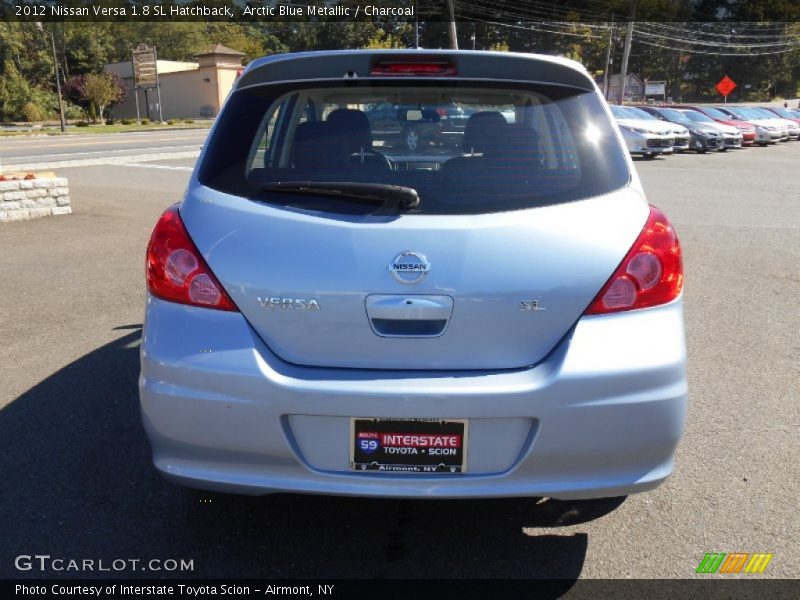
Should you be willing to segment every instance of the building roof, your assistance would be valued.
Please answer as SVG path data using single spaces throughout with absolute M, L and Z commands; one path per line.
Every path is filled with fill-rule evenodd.
M 192 62 L 172 61 L 159 59 L 157 62 L 157 67 L 159 76 L 171 73 L 195 70 L 198 68 L 198 62 Z M 124 62 L 108 64 L 105 66 L 104 70 L 115 73 L 122 78 L 133 78 L 132 62 L 129 60 Z
M 210 47 L 203 52 L 197 54 L 197 56 L 203 56 L 217 54 L 236 56 L 245 56 L 245 54 L 241 52 L 223 45 L 221 44 L 217 44 Z

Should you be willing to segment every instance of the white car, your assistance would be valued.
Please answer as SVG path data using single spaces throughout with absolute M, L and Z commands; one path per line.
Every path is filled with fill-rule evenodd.
M 673 148 L 675 152 L 681 152 L 689 149 L 691 141 L 691 133 L 686 127 L 678 123 L 663 121 L 639 107 L 626 107 L 626 111 L 631 112 L 641 119 L 648 121 L 654 122 L 661 125 L 665 125 L 672 134 L 674 141 Z
M 652 159 L 659 154 L 671 154 L 674 150 L 674 135 L 672 131 L 672 125 L 657 121 L 652 121 L 640 118 L 633 110 L 623 106 L 613 105 L 610 108 L 624 139 L 630 154 L 640 154 L 647 159 Z
M 766 108 L 760 107 L 756 107 L 752 109 L 766 118 L 776 118 L 781 125 L 786 127 L 788 135 L 788 138 L 797 140 L 800 139 L 800 125 L 797 121 L 782 116 Z
M 782 119 L 772 118 L 761 113 L 752 107 L 717 107 L 739 119 L 745 120 L 755 125 L 758 133 L 762 133 L 769 136 L 771 142 L 786 141 L 789 139 L 789 129 Z

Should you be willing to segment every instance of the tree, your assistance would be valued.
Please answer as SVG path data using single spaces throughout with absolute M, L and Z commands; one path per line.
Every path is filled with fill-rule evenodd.
M 98 74 L 89 74 L 84 77 L 82 89 L 82 95 L 84 100 L 90 104 L 97 107 L 100 118 L 102 119 L 106 108 L 112 105 L 123 101 L 126 95 L 126 90 L 119 77 L 112 73 L 105 72 Z
M 13 120 L 22 116 L 24 106 L 31 96 L 31 89 L 24 77 L 18 71 L 12 61 L 8 60 L 3 64 L 2 75 L 0 78 L 0 120 Z
M 106 109 L 125 100 L 127 90 L 119 77 L 114 73 L 90 73 L 86 75 L 77 75 L 70 77 L 64 85 L 64 95 L 70 100 L 84 107 L 91 116 L 91 106 L 97 107 L 97 115 L 102 119 Z

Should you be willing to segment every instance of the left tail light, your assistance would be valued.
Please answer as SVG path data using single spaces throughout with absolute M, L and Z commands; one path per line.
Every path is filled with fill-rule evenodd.
M 649 217 L 639 236 L 614 273 L 604 286 L 586 311 L 587 315 L 603 314 L 650 307 L 668 303 L 674 300 L 680 295 L 684 278 L 681 247 L 673 227 L 663 212 L 651 205 Z
M 148 289 L 151 294 L 164 300 L 201 307 L 230 311 L 239 311 L 223 288 L 197 249 L 185 228 L 176 205 L 164 212 L 153 230 L 147 250 L 146 265 L 146 273 Z

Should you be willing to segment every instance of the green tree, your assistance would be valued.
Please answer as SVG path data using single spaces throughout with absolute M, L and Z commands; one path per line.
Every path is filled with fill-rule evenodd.
M 98 110 L 99 116 L 102 120 L 104 114 L 105 108 L 118 102 L 124 97 L 124 90 L 117 79 L 108 73 L 101 73 L 99 74 L 89 74 L 85 77 L 82 88 L 84 99 L 92 106 L 96 106 Z

